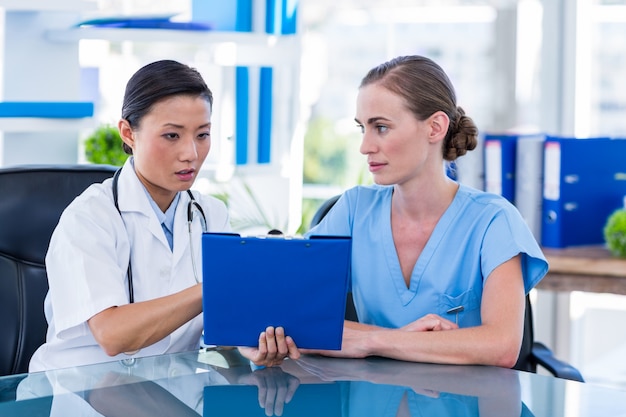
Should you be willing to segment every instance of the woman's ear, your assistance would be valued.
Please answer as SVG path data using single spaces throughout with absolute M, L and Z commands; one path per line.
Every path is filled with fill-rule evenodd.
M 128 121 L 124 119 L 120 119 L 118 123 L 118 129 L 122 140 L 126 145 L 132 149 L 134 148 L 134 141 L 133 132 L 131 127 Z
M 431 129 L 430 134 L 430 141 L 433 143 L 438 142 L 444 139 L 448 131 L 450 120 L 446 113 L 442 111 L 437 111 L 429 117 L 428 121 Z

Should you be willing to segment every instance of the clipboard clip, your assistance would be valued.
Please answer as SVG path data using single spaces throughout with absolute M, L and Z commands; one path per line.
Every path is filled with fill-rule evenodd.
M 277 229 L 270 229 L 272 230 L 268 231 L 266 235 L 258 236 L 260 238 L 281 239 L 289 240 L 293 240 L 302 239 L 301 237 L 293 235 L 285 235 L 281 230 Z

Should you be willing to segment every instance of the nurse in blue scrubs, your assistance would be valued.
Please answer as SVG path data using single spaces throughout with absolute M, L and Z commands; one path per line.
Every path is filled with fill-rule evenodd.
M 457 103 L 453 85 L 441 67 L 430 59 L 420 56 L 395 57 L 368 72 L 359 88 L 355 120 L 362 133 L 360 152 L 365 156 L 375 184 L 370 186 L 358 186 L 345 192 L 328 214 L 309 234 L 326 235 L 348 235 L 352 237 L 351 289 L 360 322 L 345 323 L 342 350 L 316 352 L 330 356 L 353 357 L 381 356 L 410 361 L 458 364 L 479 364 L 512 367 L 518 358 L 523 332 L 525 296 L 546 274 L 548 265 L 536 241 L 517 209 L 504 198 L 461 184 L 446 176 L 445 165 L 477 147 L 477 126 Z

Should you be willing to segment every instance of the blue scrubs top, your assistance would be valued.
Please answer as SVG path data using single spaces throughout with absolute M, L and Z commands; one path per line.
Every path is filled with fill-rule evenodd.
M 352 236 L 351 287 L 359 322 L 391 328 L 401 327 L 429 313 L 434 313 L 458 323 L 461 328 L 481 325 L 480 307 L 485 281 L 496 267 L 521 253 L 522 268 L 525 291 L 530 291 L 548 272 L 548 264 L 539 246 L 517 209 L 501 196 L 477 190 L 460 184 L 455 197 L 440 219 L 414 267 L 408 289 L 403 278 L 391 230 L 391 208 L 392 186 L 359 186 L 345 192 L 330 211 L 318 225 L 306 235 L 339 235 Z M 447 311 L 460 306 L 464 309 L 457 315 Z

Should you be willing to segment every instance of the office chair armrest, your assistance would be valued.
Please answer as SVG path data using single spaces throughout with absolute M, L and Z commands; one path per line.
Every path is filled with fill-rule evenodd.
M 555 357 L 552 351 L 543 344 L 539 342 L 534 342 L 531 354 L 535 362 L 543 367 L 556 377 L 575 381 L 584 382 L 583 378 L 579 371 L 571 365 L 560 360 Z

